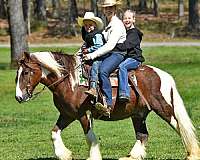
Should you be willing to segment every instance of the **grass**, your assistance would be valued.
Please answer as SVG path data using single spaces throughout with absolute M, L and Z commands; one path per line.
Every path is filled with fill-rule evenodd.
M 43 92 L 38 98 L 28 103 L 18 104 L 15 100 L 15 85 L 14 81 L 15 77 L 15 70 L 9 70 L 8 68 L 10 60 L 9 55 L 10 50 L 5 48 L 0 48 L 0 98 L 1 96 L 0 109 L 0 160 L 55 160 L 54 156 L 50 133 L 51 129 L 55 123 L 59 114 L 53 104 L 51 92 L 47 91 Z M 197 134 L 200 139 L 200 83 L 200 47 L 149 47 L 143 49 L 146 59 L 146 63 L 160 68 L 172 74 L 177 83 L 177 87 L 181 94 L 191 118 L 197 130 Z M 130 118 L 122 121 L 112 122 L 105 122 L 96 120 L 94 124 L 94 130 L 100 142 L 102 155 L 106 159 L 116 159 L 120 157 L 125 156 L 129 153 L 135 141 L 135 137 Z M 186 155 L 184 148 L 178 135 L 163 121 L 157 115 L 152 112 L 147 119 L 147 124 L 150 136 L 147 148 L 147 159 L 183 159 Z M 74 122 L 67 128 L 62 133 L 63 140 L 67 147 L 72 150 L 75 159 L 86 159 L 88 149 L 82 129 L 78 122 Z M 65 48 L 60 49 L 62 50 L 68 53 L 73 53 L 78 49 L 73 47 L 68 49 Z M 50 48 L 31 48 L 31 51 L 56 50 Z

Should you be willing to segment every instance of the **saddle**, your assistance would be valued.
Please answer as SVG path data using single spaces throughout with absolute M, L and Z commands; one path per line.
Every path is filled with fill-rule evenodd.
M 87 87 L 89 83 L 88 83 L 90 78 L 89 77 L 90 73 L 91 65 L 92 62 L 88 62 L 82 65 L 82 77 L 87 80 Z M 114 87 L 118 87 L 118 69 L 117 69 L 111 73 L 109 79 L 110 77 L 111 86 Z M 134 70 L 132 71 L 130 71 L 129 74 L 130 75 L 129 78 L 134 77 Z
M 137 86 L 137 82 L 135 74 L 135 70 L 130 70 L 128 73 L 128 78 L 129 84 L 133 89 L 137 97 L 139 97 L 140 96 L 143 100 L 149 110 L 151 110 L 151 108 L 149 104 L 144 96 L 140 90 Z M 86 78 L 87 84 L 86 86 L 89 87 L 88 83 L 89 79 L 90 72 L 91 66 L 92 63 L 90 61 L 89 63 L 83 64 L 82 67 L 82 75 L 85 80 Z M 118 69 L 117 69 L 111 73 L 109 79 L 110 77 L 110 80 L 112 88 L 114 88 L 118 87 Z M 102 102 L 104 104 L 105 99 L 103 97 L 102 90 L 101 92 L 101 87 L 97 87 L 98 96 L 96 100 L 96 102 Z M 140 70 L 140 69 L 143 70 L 143 65 L 141 65 L 137 68 Z M 117 96 L 116 94 L 115 98 Z

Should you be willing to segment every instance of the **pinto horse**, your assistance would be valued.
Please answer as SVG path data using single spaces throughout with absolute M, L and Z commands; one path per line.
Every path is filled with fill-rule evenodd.
M 187 113 L 182 100 L 176 88 L 174 80 L 169 74 L 155 67 L 143 65 L 135 71 L 136 82 L 137 86 L 148 103 L 150 107 L 149 111 L 147 104 L 139 94 L 135 90 L 133 86 L 131 86 L 131 100 L 127 103 L 121 103 L 115 98 L 113 103 L 114 108 L 109 118 L 104 116 L 95 109 L 90 97 L 83 93 L 88 87 L 80 85 L 77 60 L 77 56 L 53 52 L 37 52 L 33 53 L 24 53 L 23 56 L 19 61 L 19 66 L 16 77 L 16 100 L 21 103 L 30 100 L 36 86 L 41 83 L 48 87 L 53 94 L 54 103 L 60 113 L 60 114 L 56 123 L 52 130 L 52 139 L 55 151 L 55 155 L 62 160 L 68 160 L 72 159 L 72 152 L 64 146 L 61 136 L 61 131 L 74 121 L 78 120 L 82 127 L 89 146 L 89 156 L 90 160 L 101 160 L 102 158 L 97 139 L 93 131 L 92 124 L 92 118 L 99 119 L 106 121 L 115 121 L 127 118 L 131 118 L 135 130 L 136 138 L 136 142 L 130 152 L 128 157 L 121 158 L 121 160 L 144 159 L 146 154 L 145 148 L 148 138 L 148 133 L 145 121 L 149 113 L 153 111 L 169 124 L 181 137 L 187 153 L 187 159 L 192 160 L 200 159 L 200 150 L 197 138 L 195 134 L 195 129 Z M 117 89 L 116 86 L 113 90 L 113 98 L 117 96 Z

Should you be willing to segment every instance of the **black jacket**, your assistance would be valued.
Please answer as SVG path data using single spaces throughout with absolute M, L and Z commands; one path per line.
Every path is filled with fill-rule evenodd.
M 136 28 L 132 28 L 127 31 L 126 39 L 124 43 L 116 44 L 118 45 L 114 48 L 116 48 L 120 51 L 127 51 L 126 57 L 133 58 L 141 62 L 144 62 L 145 60 L 143 56 L 142 55 L 142 49 L 140 48 L 140 44 L 142 39 L 143 33 L 139 30 Z

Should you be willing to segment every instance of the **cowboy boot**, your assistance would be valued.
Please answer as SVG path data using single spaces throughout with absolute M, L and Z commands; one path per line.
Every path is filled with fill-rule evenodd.
M 96 88 L 92 88 L 89 90 L 84 92 L 85 94 L 95 97 L 97 97 L 97 92 Z
M 98 101 L 95 105 L 95 108 L 101 112 L 103 112 L 101 113 L 105 116 L 108 116 L 110 119 L 110 114 L 112 110 L 112 106 L 107 105 L 109 106 L 105 105 L 104 105 L 99 102 Z

